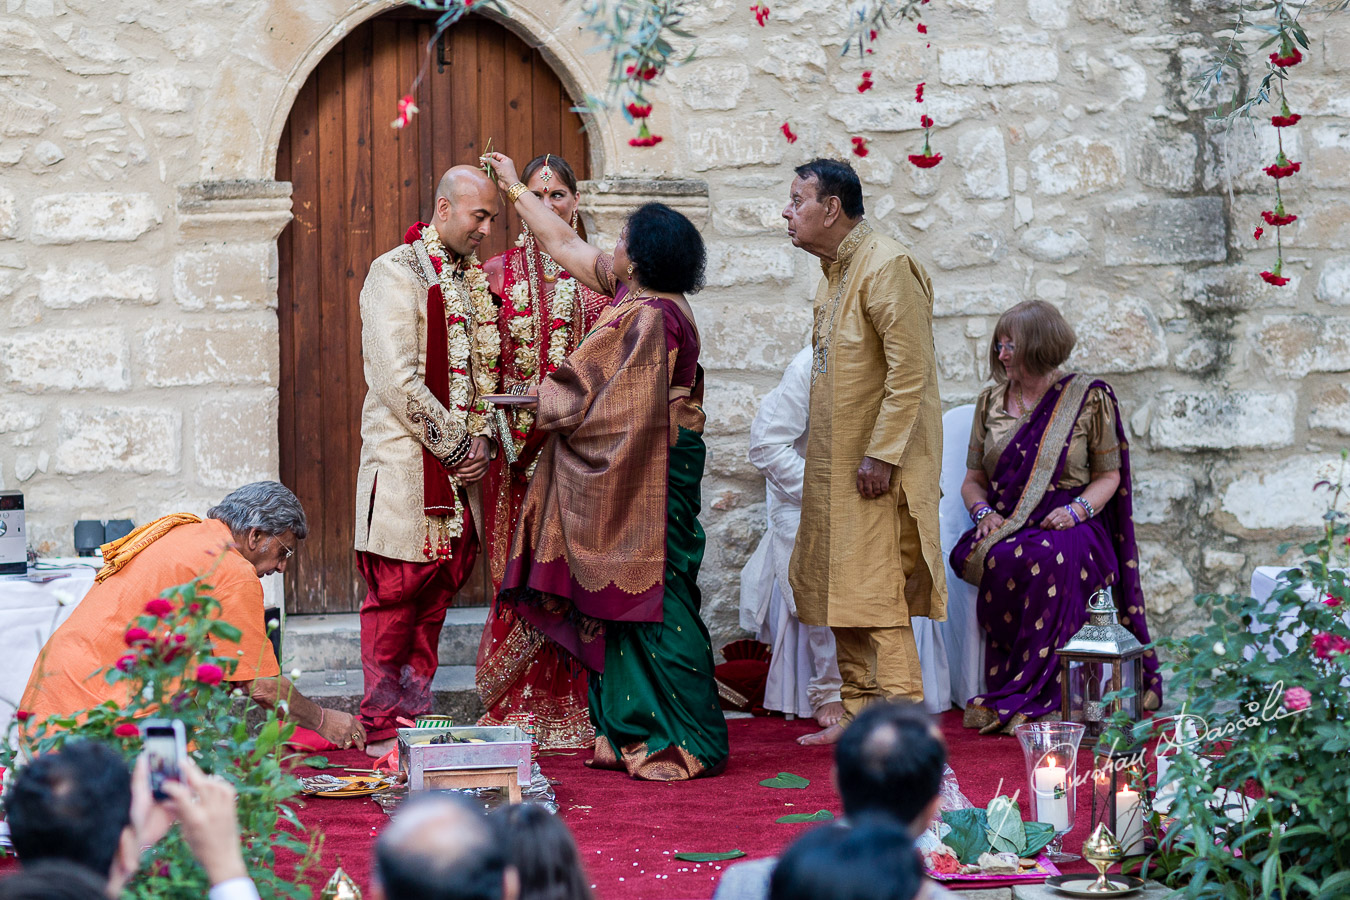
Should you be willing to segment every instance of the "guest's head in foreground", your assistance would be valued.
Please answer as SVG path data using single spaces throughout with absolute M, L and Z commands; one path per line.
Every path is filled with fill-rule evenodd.
M 917 704 L 891 701 L 870 703 L 847 727 L 836 746 L 835 775 L 845 814 L 850 819 L 884 814 L 907 829 L 913 838 L 924 832 L 938 808 L 940 787 L 947 757 L 945 742 L 927 713 Z
M 107 900 L 104 880 L 93 872 L 80 866 L 72 866 L 63 861 L 48 860 L 24 866 L 20 871 L 0 878 L 0 900 Z
M 578 210 L 581 197 L 575 172 L 567 161 L 556 155 L 546 154 L 534 158 L 522 169 L 521 178 L 528 188 L 562 219 L 572 224 L 575 230 L 579 221 Z
M 887 817 L 862 817 L 850 827 L 835 825 L 823 826 L 808 832 L 790 845 L 780 858 L 770 878 L 768 900 L 911 900 L 918 895 L 923 883 L 920 857 L 905 829 Z
M 632 212 L 627 219 L 614 250 L 614 273 L 634 292 L 642 291 L 673 294 L 688 294 L 697 292 L 703 287 L 706 258 L 705 246 L 701 236 L 687 217 L 662 203 L 647 203 Z
M 457 795 L 433 793 L 410 799 L 376 841 L 373 900 L 519 900 L 519 878 L 493 825 L 475 804 Z
M 284 572 L 291 557 L 307 534 L 307 521 L 299 500 L 288 488 L 276 481 L 262 481 L 245 485 L 231 492 L 218 504 L 207 511 L 207 517 L 223 521 L 230 529 L 239 552 L 255 569 L 259 578 L 277 572 Z
M 119 871 L 134 872 L 139 856 L 139 847 L 131 821 L 132 775 L 121 756 L 106 745 L 84 740 L 67 743 L 60 751 L 41 754 L 16 774 L 4 800 L 12 844 L 25 868 L 38 863 L 72 863 L 93 873 L 99 880 L 107 880 Z
M 865 215 L 860 179 L 849 163 L 830 159 L 818 158 L 795 168 L 796 176 L 790 186 L 788 203 L 781 214 L 788 222 L 788 235 L 794 245 L 828 262 L 835 260 L 840 243 Z
M 444 245 L 458 257 L 467 257 L 478 249 L 481 243 L 491 232 L 493 223 L 500 211 L 500 202 L 495 185 L 483 170 L 473 166 L 459 165 L 448 169 L 442 176 L 435 194 L 433 218 L 431 222 Z
M 498 813 L 505 833 L 508 861 L 519 872 L 520 888 L 519 900 L 593 900 L 575 841 L 567 827 L 559 817 L 537 804 L 525 803 L 503 807 Z
M 1067 361 L 1076 343 L 1076 334 L 1058 309 L 1045 301 L 1029 300 L 1016 304 L 1001 315 L 992 334 L 989 349 L 990 374 L 997 381 L 1021 382 L 1028 378 L 1035 379 L 1052 372 Z

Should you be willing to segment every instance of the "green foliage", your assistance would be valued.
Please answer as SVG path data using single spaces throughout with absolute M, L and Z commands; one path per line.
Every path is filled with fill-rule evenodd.
M 682 27 L 686 12 L 687 0 L 582 0 L 581 9 L 586 29 L 596 37 L 598 50 L 610 55 L 609 97 L 587 96 L 585 108 L 590 111 L 602 109 L 617 97 L 629 122 L 635 121 L 628 105 L 648 105 L 644 88 L 652 79 L 672 66 L 688 62 L 693 54 L 678 58 L 669 38 L 693 39 L 693 35 Z
M 1283 0 L 1238 0 L 1231 8 L 1231 20 L 1225 29 L 1230 35 L 1223 48 L 1212 57 L 1210 62 L 1194 79 L 1196 98 L 1213 89 L 1217 91 L 1233 84 L 1230 99 L 1219 102 L 1212 116 L 1218 119 L 1250 118 L 1256 107 L 1270 102 L 1279 84 L 1289 77 L 1285 69 L 1263 60 L 1259 61 L 1265 73 L 1254 90 L 1248 91 L 1243 78 L 1249 56 L 1272 47 L 1300 46 L 1307 51 L 1310 42 L 1298 18 L 1310 4 Z M 1330 12 L 1343 10 L 1347 3 L 1337 2 L 1330 5 Z M 1260 42 L 1254 49 L 1250 44 L 1254 39 Z M 1247 36 L 1251 31 L 1258 32 L 1256 37 Z
M 0 765 L 10 767 L 31 756 L 56 750 L 71 739 L 98 740 L 122 752 L 130 765 L 142 749 L 136 720 L 150 714 L 182 720 L 192 757 L 205 772 L 221 775 L 235 786 L 244 860 L 263 900 L 308 900 L 311 890 L 302 883 L 305 870 L 317 860 L 321 837 L 308 835 L 288 801 L 299 793 L 299 781 L 287 771 L 301 756 L 284 752 L 284 743 L 295 729 L 274 710 L 262 710 L 219 675 L 233 673 L 239 659 L 213 656 L 213 646 L 238 639 L 240 630 L 220 619 L 220 603 L 211 595 L 213 570 L 192 581 L 163 591 L 163 615 L 155 614 L 155 601 L 127 627 L 128 652 L 117 665 L 104 670 L 103 678 L 124 690 L 125 702 L 108 701 L 91 709 L 39 723 L 15 719 L 9 739 L 0 750 Z M 201 900 L 211 886 L 176 829 L 144 855 L 141 871 L 125 890 L 132 900 Z M 291 881 L 275 873 L 279 850 L 299 857 Z M 250 712 L 263 719 L 256 731 L 245 725 Z
M 1288 580 L 1265 604 L 1241 595 L 1203 595 L 1195 602 L 1211 614 L 1212 624 L 1195 636 L 1158 642 L 1172 653 L 1170 688 L 1186 698 L 1181 714 L 1162 725 L 1143 726 L 1165 731 L 1162 752 L 1179 747 L 1159 788 L 1176 794 L 1166 821 L 1155 811 L 1148 817 L 1155 835 L 1162 834 L 1158 849 L 1143 861 L 1143 873 L 1163 880 L 1189 898 L 1325 898 L 1350 896 L 1350 731 L 1350 694 L 1342 684 L 1350 669 L 1350 629 L 1341 616 L 1350 606 L 1350 586 L 1341 568 L 1349 564 L 1347 515 L 1339 511 L 1345 487 L 1345 453 L 1338 480 L 1317 485 L 1331 495 L 1321 538 L 1301 546 L 1305 561 L 1285 573 Z M 1118 736 L 1129 731 L 1136 740 L 1144 729 L 1120 717 L 1113 723 Z M 1298 588 L 1312 589 L 1311 600 L 1298 595 Z

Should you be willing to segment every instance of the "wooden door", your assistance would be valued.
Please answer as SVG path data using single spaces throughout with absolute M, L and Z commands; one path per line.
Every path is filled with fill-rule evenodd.
M 543 57 L 502 26 L 472 15 L 444 35 L 416 97 L 421 112 L 404 131 L 391 128 L 398 100 L 413 83 L 433 31 L 432 17 L 414 10 L 395 10 L 359 26 L 320 63 L 298 95 L 279 146 L 276 179 L 293 183 L 293 220 L 279 237 L 280 410 L 279 429 L 281 479 L 303 502 L 311 532 L 286 574 L 287 609 L 293 613 L 355 612 L 366 590 L 353 558 L 355 487 L 360 448 L 360 411 L 366 390 L 361 359 L 359 293 L 371 260 L 399 243 L 408 225 L 430 219 L 432 195 L 440 175 L 453 164 L 475 162 L 487 140 L 522 164 L 543 151 L 562 155 L 588 178 L 588 147 L 572 102 Z M 520 228 L 513 210 L 505 210 L 481 252 L 484 259 L 509 248 Z M 480 605 L 491 599 L 485 565 L 480 563 L 478 574 L 455 601 L 459 605 Z

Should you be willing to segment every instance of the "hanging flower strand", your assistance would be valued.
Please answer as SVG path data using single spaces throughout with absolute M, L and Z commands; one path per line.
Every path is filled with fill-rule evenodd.
M 1278 79 L 1280 102 L 1280 113 L 1271 117 L 1271 124 L 1276 129 L 1277 141 L 1277 157 L 1274 163 L 1264 168 L 1265 173 L 1275 181 L 1275 209 L 1263 210 L 1261 215 L 1266 225 L 1274 228 L 1276 237 L 1276 262 L 1272 269 L 1259 273 L 1264 281 L 1275 286 L 1283 286 L 1289 283 L 1290 277 L 1283 276 L 1282 237 L 1282 228 L 1295 222 L 1299 216 L 1287 212 L 1283 202 L 1282 180 L 1299 172 L 1302 163 L 1288 159 L 1283 144 L 1283 130 L 1297 124 L 1301 116 L 1291 112 L 1285 92 L 1285 77 Z M 1270 54 L 1269 59 L 1272 67 L 1283 70 L 1298 64 L 1304 57 L 1286 34 L 1281 41 L 1279 50 Z M 1258 241 L 1263 229 L 1258 227 L 1254 234 Z
M 767 4 L 760 2 L 750 7 L 750 11 L 754 14 L 757 24 L 761 27 L 765 27 L 770 14 L 770 9 Z
M 931 149 L 930 139 L 934 121 L 929 115 L 920 113 L 920 123 L 924 130 L 924 145 L 922 154 L 908 154 L 908 160 L 915 166 L 922 169 L 927 169 L 935 167 L 941 162 L 943 157 L 940 153 L 934 154 Z M 925 81 L 917 84 L 915 98 L 917 103 L 924 103 L 924 97 Z
M 415 102 L 415 94 L 427 73 L 433 53 L 440 44 L 444 33 L 471 11 L 489 9 L 504 16 L 507 12 L 499 0 L 410 0 L 411 4 L 422 9 L 439 12 L 435 30 L 427 44 L 422 63 L 408 92 L 397 101 L 397 116 L 391 123 L 392 128 L 401 130 L 409 125 L 413 117 L 420 111 Z

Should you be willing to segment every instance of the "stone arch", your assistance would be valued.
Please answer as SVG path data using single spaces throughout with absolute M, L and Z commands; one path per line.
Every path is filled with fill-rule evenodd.
M 199 125 L 200 133 L 211 137 L 203 142 L 199 173 L 201 182 L 271 182 L 275 170 L 277 147 L 297 93 L 325 55 L 359 24 L 400 4 L 395 0 L 314 0 L 306 4 L 269 4 L 252 13 L 235 33 L 207 95 Z M 551 0 L 513 0 L 508 17 L 490 13 L 485 16 L 511 30 L 531 46 L 538 48 L 569 92 L 577 97 L 605 91 L 606 77 L 600 60 L 561 35 L 581 33 L 573 26 L 556 22 L 556 4 Z M 611 172 L 620 147 L 612 116 L 591 118 L 591 170 L 598 177 Z

